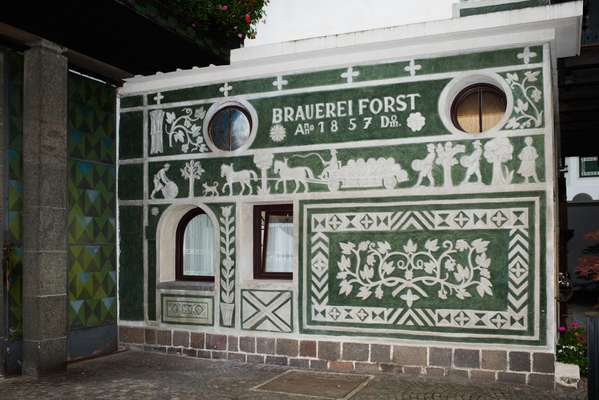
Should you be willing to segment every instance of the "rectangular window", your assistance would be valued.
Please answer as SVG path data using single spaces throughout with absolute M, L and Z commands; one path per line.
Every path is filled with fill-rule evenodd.
M 291 204 L 284 205 L 258 205 L 254 206 L 254 214 L 253 218 L 254 228 L 254 279 L 292 279 L 293 263 L 294 254 L 293 245 L 293 208 Z

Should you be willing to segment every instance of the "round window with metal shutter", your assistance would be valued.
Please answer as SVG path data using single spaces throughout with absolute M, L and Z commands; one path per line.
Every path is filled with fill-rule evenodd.
M 451 115 L 452 121 L 455 127 L 463 132 L 475 134 L 484 132 L 496 126 L 503 117 L 506 111 L 507 105 L 506 97 L 503 91 L 493 85 L 484 83 L 479 83 L 467 87 L 458 94 L 452 104 L 451 111 Z

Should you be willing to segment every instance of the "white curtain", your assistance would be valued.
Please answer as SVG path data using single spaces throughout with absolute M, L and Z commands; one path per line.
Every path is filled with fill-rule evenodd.
M 212 223 L 206 214 L 201 214 L 194 217 L 187 225 L 184 235 L 183 262 L 183 271 L 185 275 L 204 276 L 214 276 L 213 267 L 214 235 Z
M 288 221 L 289 217 L 271 215 L 269 219 L 268 228 L 268 237 L 265 272 L 292 272 L 293 268 L 293 223 Z

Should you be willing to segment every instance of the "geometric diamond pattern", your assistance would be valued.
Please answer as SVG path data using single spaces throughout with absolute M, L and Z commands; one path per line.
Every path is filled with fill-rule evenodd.
M 69 74 L 68 145 L 68 248 L 69 262 L 68 279 L 68 312 L 70 329 L 98 326 L 115 323 L 116 319 L 116 252 L 115 184 L 115 91 L 111 87 L 73 74 Z

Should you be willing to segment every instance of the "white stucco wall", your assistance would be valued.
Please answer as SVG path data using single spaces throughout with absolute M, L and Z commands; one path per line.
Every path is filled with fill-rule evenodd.
M 567 200 L 572 201 L 575 196 L 579 194 L 587 194 L 594 200 L 599 200 L 599 177 L 585 177 L 581 178 L 579 174 L 579 168 L 580 166 L 578 157 L 566 157 L 567 172 L 565 173 L 566 181 L 566 186 Z

